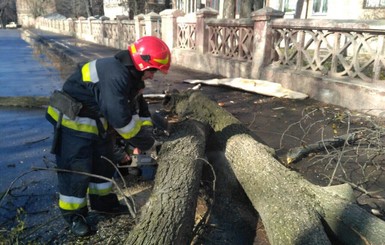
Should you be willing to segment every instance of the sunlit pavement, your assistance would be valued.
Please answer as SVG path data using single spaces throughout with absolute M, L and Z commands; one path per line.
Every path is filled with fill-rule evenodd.
M 0 143 L 0 195 L 1 199 L 0 212 L 0 227 L 6 227 L 13 226 L 12 222 L 16 222 L 17 208 L 19 209 L 19 215 L 24 212 L 37 214 L 28 218 L 29 226 L 39 222 L 40 215 L 52 214 L 56 196 L 56 174 L 52 172 L 41 170 L 37 171 L 36 168 L 45 168 L 54 166 L 53 155 L 49 153 L 52 134 L 52 127 L 44 118 L 45 108 L 9 107 L 1 106 L 0 111 L 0 126 L 1 130 Z M 6 30 L 0 29 L 0 97 L 11 97 L 16 98 L 22 96 L 48 96 L 55 89 L 60 88 L 63 81 L 59 73 L 52 65 L 45 56 L 38 53 L 25 41 L 21 37 L 21 32 L 17 30 Z

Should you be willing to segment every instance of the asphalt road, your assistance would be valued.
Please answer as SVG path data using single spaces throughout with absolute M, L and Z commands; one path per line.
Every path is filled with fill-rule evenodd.
M 41 215 L 52 215 L 56 210 L 52 208 L 56 202 L 56 176 L 54 172 L 44 171 L 34 171 L 34 167 L 45 168 L 54 166 L 54 156 L 49 153 L 52 134 L 52 127 L 45 119 L 45 109 L 30 107 L 8 107 L 0 106 L 0 175 L 0 226 L 2 230 L 14 226 L 16 221 L 15 217 L 25 212 L 38 214 L 29 217 L 25 221 L 32 226 L 41 222 Z M 21 32 L 15 29 L 11 30 L 0 29 L 0 98 L 10 98 L 17 99 L 23 97 L 48 96 L 55 89 L 60 88 L 63 82 L 59 72 L 45 56 L 38 52 L 27 42 L 21 38 Z
M 42 158 L 53 159 L 49 152 L 51 131 L 51 126 L 44 118 L 45 108 L 37 108 L 0 107 L 0 126 L 1 130 L 0 145 L 0 170 L 1 174 L 0 183 L 0 193 L 4 192 L 15 178 L 26 171 L 30 171 L 32 166 L 45 166 Z M 1 86 L 0 93 L 1 98 L 8 97 L 17 98 L 21 96 L 33 97 L 36 96 L 48 96 L 53 90 L 61 87 L 63 80 L 60 76 L 59 72 L 55 69 L 45 56 L 38 53 L 25 41 L 21 37 L 21 32 L 15 29 L 9 30 L 0 29 L 0 82 Z M 48 178 L 40 173 L 38 175 L 42 178 Z

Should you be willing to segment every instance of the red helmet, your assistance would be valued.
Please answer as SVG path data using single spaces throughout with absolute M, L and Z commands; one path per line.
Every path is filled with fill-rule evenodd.
M 167 73 L 169 69 L 171 60 L 171 54 L 169 49 L 167 45 L 160 39 L 156 37 L 152 36 L 144 36 L 136 41 L 128 47 L 129 54 L 130 53 L 135 66 L 137 70 L 143 71 L 149 69 L 158 69 L 163 73 Z

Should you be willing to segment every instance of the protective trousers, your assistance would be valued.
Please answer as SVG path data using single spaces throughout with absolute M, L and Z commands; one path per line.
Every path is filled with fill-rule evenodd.
M 77 136 L 62 130 L 58 148 L 59 150 L 56 155 L 57 168 L 70 171 L 72 172 L 58 171 L 58 186 L 60 194 L 59 205 L 64 217 L 68 222 L 72 222 L 72 218 L 77 215 L 85 216 L 87 213 L 87 191 L 90 197 L 92 208 L 94 201 L 94 206 L 98 206 L 98 199 L 103 203 L 104 199 L 108 200 L 112 189 L 112 183 L 105 179 L 86 175 L 83 173 L 97 175 L 111 179 L 116 169 L 106 160 L 102 156 L 108 159 L 112 160 L 113 156 L 113 137 L 109 135 L 105 139 L 93 140 Z M 115 197 L 113 201 L 117 201 Z

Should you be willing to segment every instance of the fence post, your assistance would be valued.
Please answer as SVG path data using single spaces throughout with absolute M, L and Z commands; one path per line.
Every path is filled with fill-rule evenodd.
M 85 19 L 85 17 L 78 17 L 78 27 L 79 25 L 76 35 L 76 37 L 80 39 L 83 39 L 83 25 L 82 23 Z
M 161 28 L 161 19 L 160 15 L 154 12 L 149 12 L 151 13 L 146 14 L 144 18 L 145 22 L 146 34 L 148 36 L 155 36 L 160 38 L 161 36 L 161 32 L 160 34 Z
M 95 40 L 93 36 L 92 23 L 92 21 L 96 19 L 96 18 L 92 16 L 87 18 L 88 25 L 88 29 L 89 33 L 87 35 L 87 39 L 85 40 L 91 41 L 88 39 L 92 39 L 92 41 L 96 41 Z
M 123 49 L 125 49 L 127 46 L 127 40 L 125 40 L 124 35 L 124 28 L 123 21 L 128 20 L 129 20 L 129 17 L 124 15 L 118 15 L 120 16 L 116 16 L 116 29 L 117 27 L 116 37 L 113 37 L 114 40 L 116 40 L 114 44 L 114 48 Z
M 269 7 L 268 7 L 252 12 L 251 16 L 254 21 L 254 49 L 252 65 L 251 77 L 256 79 L 260 78 L 262 73 L 262 69 L 266 66 L 270 64 L 272 56 L 272 52 L 274 48 L 272 43 L 273 37 L 273 33 L 271 28 L 269 22 L 274 19 L 281 18 L 285 15 L 283 12 L 275 10 Z
M 217 18 L 219 12 L 214 9 L 210 8 L 204 8 L 199 10 L 196 14 L 196 48 L 199 53 L 206 53 L 208 50 L 209 44 L 208 39 L 209 31 L 205 22 L 205 19 L 212 18 Z
M 141 26 L 141 23 L 144 18 L 144 15 L 142 14 L 138 14 L 140 15 L 134 16 L 135 28 L 136 40 L 140 38 L 145 35 L 144 34 Z
M 68 29 L 68 34 L 72 36 L 76 35 L 74 34 L 75 32 L 74 22 L 72 18 L 67 18 L 66 21 L 67 21 Z
M 105 16 L 103 16 L 100 18 L 100 22 L 101 28 L 100 26 L 100 31 L 98 39 L 99 40 L 98 42 L 103 45 L 107 46 L 107 43 L 109 42 L 106 42 L 105 35 L 106 30 L 105 25 L 105 21 L 107 21 L 111 19 Z
M 177 29 L 178 31 L 177 24 L 177 17 L 182 16 L 184 16 L 184 12 L 180 10 L 174 9 L 168 9 L 161 12 L 160 11 L 161 23 L 161 39 L 167 44 L 170 49 L 176 47 L 177 39 Z

